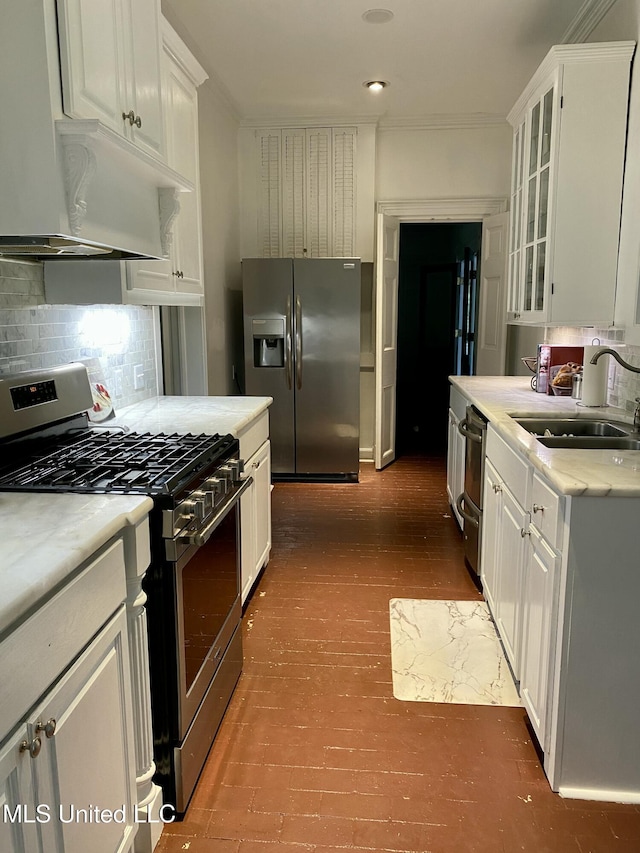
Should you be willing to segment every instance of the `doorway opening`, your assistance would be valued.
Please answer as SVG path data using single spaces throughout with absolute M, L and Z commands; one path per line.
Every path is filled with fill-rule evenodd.
M 470 375 L 474 372 L 478 302 L 478 267 L 482 236 L 482 223 L 404 223 L 400 222 L 399 250 L 397 368 L 396 424 L 396 454 L 442 455 L 446 452 L 448 423 L 449 375 Z

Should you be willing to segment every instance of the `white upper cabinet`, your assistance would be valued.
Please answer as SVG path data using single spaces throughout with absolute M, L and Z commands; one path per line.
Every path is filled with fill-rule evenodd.
M 77 119 L 97 119 L 150 155 L 162 159 L 165 155 L 164 132 L 161 90 L 160 9 L 159 0 L 57 0 L 64 112 L 70 117 Z
M 630 65 L 635 46 L 633 42 L 557 46 L 552 48 L 507 118 L 514 128 L 512 170 L 508 320 L 538 324 L 608 324 L 613 323 L 626 134 Z
M 127 301 L 145 304 L 201 305 L 203 296 L 203 273 L 199 179 L 197 87 L 207 78 L 205 73 L 167 22 L 163 20 L 163 93 L 168 165 L 195 186 L 194 192 L 168 192 L 166 200 L 168 205 L 175 205 L 175 213 L 169 217 L 173 235 L 167 247 L 169 261 L 132 261 L 127 264 Z
M 117 303 L 152 305 L 202 306 L 204 294 L 199 183 L 197 87 L 207 78 L 205 73 L 170 26 L 163 20 L 163 92 L 168 168 L 195 189 L 181 192 L 177 187 L 162 187 L 157 191 L 160 213 L 162 251 L 167 260 L 145 260 L 114 263 L 87 260 L 82 262 L 58 260 L 45 265 L 45 287 L 47 302 L 76 304 Z

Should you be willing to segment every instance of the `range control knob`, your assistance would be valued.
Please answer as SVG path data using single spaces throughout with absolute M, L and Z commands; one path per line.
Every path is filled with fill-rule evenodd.
M 244 461 L 240 459 L 230 459 L 218 470 L 222 475 L 233 482 L 239 481 L 244 469 Z
M 229 460 L 229 466 L 235 471 L 236 479 L 240 479 L 241 474 L 244 472 L 245 468 L 244 464 L 244 460 L 240 459 Z
M 217 473 L 219 477 L 224 478 L 227 483 L 232 485 L 236 479 L 234 470 L 229 464 L 225 464 L 217 469 Z
M 228 490 L 228 482 L 226 478 L 213 476 L 206 479 L 203 484 L 203 487 L 205 491 L 210 493 L 214 503 L 226 494 Z
M 202 491 L 197 491 L 192 493 L 191 497 L 183 502 L 181 505 L 185 514 L 192 519 L 203 520 L 207 513 L 207 495 Z

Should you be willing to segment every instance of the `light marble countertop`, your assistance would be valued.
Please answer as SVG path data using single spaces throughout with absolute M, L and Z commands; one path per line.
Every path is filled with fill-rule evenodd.
M 80 565 L 119 531 L 142 520 L 154 505 L 151 498 L 136 496 L 4 492 L 0 497 L 0 634 L 35 608 Z M 142 432 L 160 433 L 232 434 L 237 437 L 272 403 L 272 397 L 155 397 L 123 409 L 107 426 L 121 425 Z
M 232 434 L 236 438 L 257 417 L 268 409 L 273 400 L 269 397 L 233 396 L 157 396 L 127 407 L 118 412 L 116 418 L 108 422 L 109 426 L 121 425 L 137 431 L 156 433 Z
M 531 390 L 529 377 L 509 377 L 451 376 L 449 382 L 485 415 L 499 434 L 508 444 L 528 458 L 532 465 L 545 476 L 558 492 L 569 495 L 640 497 L 640 451 L 628 450 L 562 449 L 545 447 L 512 419 L 513 414 L 521 417 L 538 415 L 563 416 L 618 421 L 632 425 L 632 419 L 626 411 L 612 407 L 583 407 L 570 397 L 552 396 L 536 393 Z
M 0 636 L 10 627 L 36 608 L 82 564 L 114 536 L 127 527 L 133 527 L 145 518 L 153 506 L 152 499 L 142 496 L 2 492 L 0 496 L 0 628 Z

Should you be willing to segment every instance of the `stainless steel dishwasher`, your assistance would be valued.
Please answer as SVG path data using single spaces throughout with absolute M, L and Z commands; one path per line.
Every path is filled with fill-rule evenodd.
M 478 583 L 480 583 L 479 556 L 480 552 L 482 529 L 482 494 L 484 474 L 485 443 L 486 439 L 487 421 L 481 413 L 473 406 L 467 406 L 465 418 L 458 425 L 459 432 L 465 437 L 465 468 L 464 491 L 456 500 L 457 509 L 464 520 L 463 531 L 465 547 L 465 559 Z

